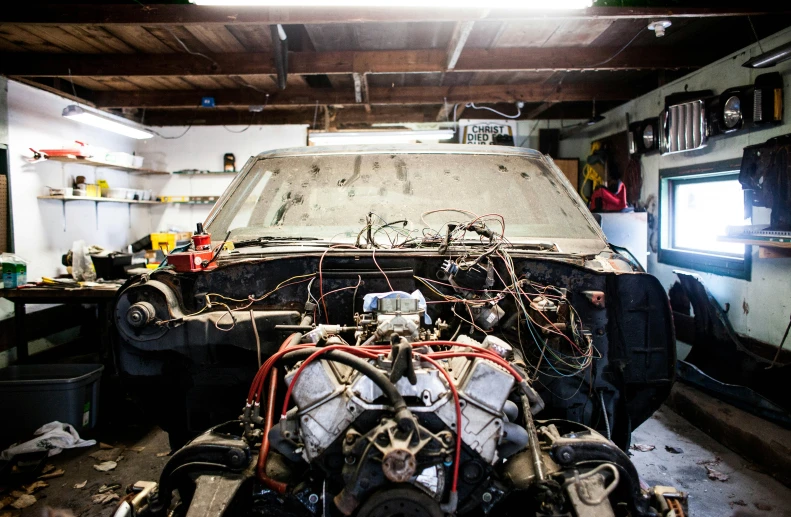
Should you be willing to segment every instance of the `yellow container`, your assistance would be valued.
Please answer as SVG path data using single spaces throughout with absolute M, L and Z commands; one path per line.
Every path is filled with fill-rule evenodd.
M 98 185 L 94 184 L 86 184 L 86 196 L 89 197 L 100 197 L 101 193 L 101 191 Z
M 175 248 L 177 237 L 176 233 L 152 233 L 150 236 L 153 250 L 161 250 L 166 253 L 170 252 L 171 250 Z

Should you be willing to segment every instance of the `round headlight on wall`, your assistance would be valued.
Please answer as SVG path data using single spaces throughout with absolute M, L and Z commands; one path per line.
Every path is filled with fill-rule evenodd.
M 730 96 L 725 102 L 723 106 L 723 123 L 727 129 L 732 129 L 738 126 L 742 119 L 741 101 L 738 96 Z
M 647 124 L 644 128 L 642 134 L 642 139 L 644 147 L 648 150 L 653 149 L 655 140 L 654 129 L 652 124 Z

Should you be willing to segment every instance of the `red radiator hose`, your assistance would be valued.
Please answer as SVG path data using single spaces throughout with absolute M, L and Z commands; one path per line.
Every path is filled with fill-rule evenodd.
M 270 360 L 272 363 L 267 362 L 272 369 L 269 372 L 269 382 L 266 405 L 265 419 L 261 444 L 256 469 L 258 480 L 271 489 L 281 493 L 285 492 L 287 485 L 270 478 L 266 474 L 266 462 L 270 446 L 269 438 L 268 436 L 273 424 L 275 407 L 275 400 L 277 392 L 278 374 L 278 369 L 270 366 L 277 360 L 272 358 L 279 357 L 280 353 L 285 352 L 289 344 L 298 334 L 293 334 L 284 341 L 279 350 Z M 255 378 L 261 387 L 265 381 L 266 373 L 264 370 L 262 379 Z M 262 371 L 267 365 L 262 366 Z M 254 380 L 254 387 L 256 383 Z

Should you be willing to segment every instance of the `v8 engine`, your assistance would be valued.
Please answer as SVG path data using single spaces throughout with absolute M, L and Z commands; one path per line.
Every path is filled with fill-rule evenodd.
M 310 316 L 299 325 L 281 325 L 282 329 L 300 330 L 290 335 L 257 372 L 240 419 L 205 432 L 173 456 L 157 487 L 139 486 L 148 492 L 144 510 L 161 513 L 170 508 L 189 514 L 214 508 L 226 512 L 243 504 L 244 514 L 379 517 L 398 515 L 424 516 L 497 514 L 593 517 L 683 515 L 685 495 L 665 486 L 645 491 L 628 456 L 603 435 L 579 423 L 562 420 L 535 420 L 545 404 L 532 385 L 523 351 L 497 336 L 487 335 L 480 341 L 464 334 L 440 339 L 447 326 L 440 320 L 428 324 L 424 298 L 418 291 L 367 294 L 364 305 L 369 311 L 355 316 L 355 325 L 312 324 Z M 537 296 L 533 304 L 557 312 L 557 303 Z M 182 499 L 178 504 L 171 498 L 175 488 Z M 354 345 L 342 336 L 354 336 Z

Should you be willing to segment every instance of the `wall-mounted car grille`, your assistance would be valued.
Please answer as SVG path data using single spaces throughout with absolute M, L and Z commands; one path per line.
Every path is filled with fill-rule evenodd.
M 662 128 L 660 135 L 660 146 L 662 154 L 682 152 L 705 147 L 707 142 L 707 127 L 704 101 L 701 99 L 668 107 L 660 116 L 660 124 Z

